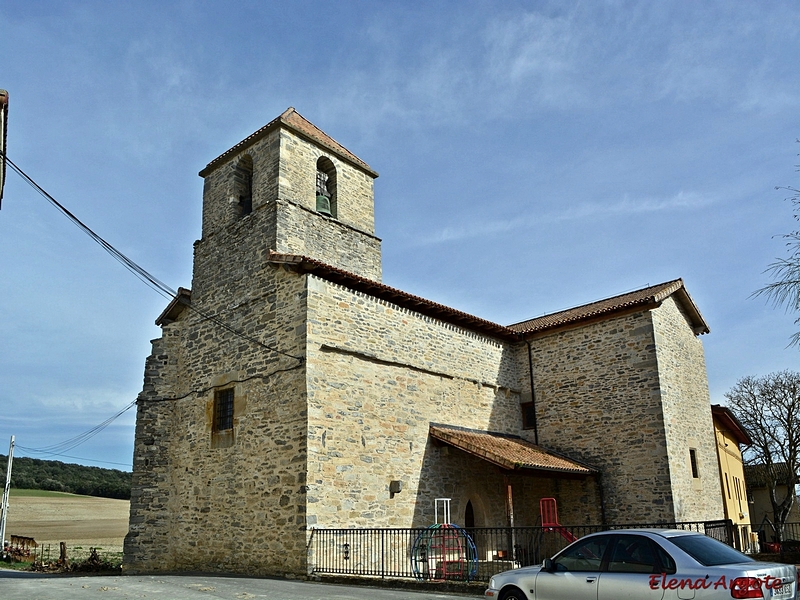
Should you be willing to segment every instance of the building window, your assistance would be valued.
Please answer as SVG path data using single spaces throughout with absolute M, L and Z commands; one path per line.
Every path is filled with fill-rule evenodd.
M 252 191 L 253 159 L 248 155 L 244 155 L 237 163 L 234 168 L 233 183 L 233 189 L 231 197 L 231 203 L 235 206 L 238 216 L 246 216 L 252 212 Z
M 329 158 L 322 156 L 317 160 L 316 181 L 316 211 L 322 214 L 333 217 L 337 217 L 337 179 L 335 166 Z
M 696 449 L 691 448 L 689 451 L 691 468 L 692 473 L 692 477 L 696 479 L 699 478 L 699 474 L 697 458 L 697 453 Z
M 523 429 L 534 429 L 536 421 L 535 411 L 533 402 L 527 402 L 522 404 L 521 402 L 520 407 L 522 414 Z
M 214 414 L 214 431 L 217 432 L 233 429 L 234 397 L 234 388 L 227 388 L 229 389 L 220 390 L 215 393 Z

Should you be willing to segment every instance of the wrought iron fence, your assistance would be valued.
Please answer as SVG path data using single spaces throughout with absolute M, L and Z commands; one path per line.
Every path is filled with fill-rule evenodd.
M 621 529 L 665 528 L 698 531 L 741 550 L 748 550 L 750 526 L 738 527 L 728 520 L 720 521 L 543 527 L 489 528 L 460 529 L 454 526 L 431 533 L 431 528 L 350 529 L 313 529 L 309 545 L 310 571 L 317 574 L 334 574 L 389 578 L 414 578 L 420 580 L 460 580 L 487 581 L 494 574 L 514 568 L 537 564 L 564 548 L 572 541 L 593 532 Z M 791 524 L 786 531 L 800 535 L 800 524 Z

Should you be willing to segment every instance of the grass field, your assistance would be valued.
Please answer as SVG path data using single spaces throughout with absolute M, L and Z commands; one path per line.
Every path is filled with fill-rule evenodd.
M 78 560 L 88 555 L 90 547 L 102 548 L 102 555 L 121 555 L 123 540 L 127 532 L 130 502 L 126 500 L 109 499 L 37 490 L 23 490 L 11 489 L 6 534 L 7 540 L 13 535 L 34 538 L 39 545 L 39 552 L 46 552 L 49 546 L 52 559 L 57 559 L 59 554 L 59 543 L 64 540 L 68 547 L 68 555 L 71 560 Z

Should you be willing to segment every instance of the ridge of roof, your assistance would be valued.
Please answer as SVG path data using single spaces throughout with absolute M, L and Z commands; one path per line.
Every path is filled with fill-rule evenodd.
M 595 468 L 532 443 L 517 435 L 472 429 L 438 423 L 429 423 L 429 435 L 434 438 L 505 469 L 514 470 L 528 469 L 529 470 L 559 472 L 574 475 L 586 476 L 598 472 Z
M 200 171 L 199 175 L 203 177 L 224 161 L 248 147 L 281 125 L 322 146 L 346 161 L 365 171 L 373 177 L 378 177 L 378 173 L 372 169 L 369 165 L 321 130 L 297 112 L 293 107 L 289 107 L 280 115 L 208 163 L 205 168 Z
M 685 288 L 681 278 L 632 291 L 524 321 L 507 326 L 513 330 L 524 335 L 598 318 L 608 317 L 621 311 L 633 308 L 659 304 L 674 294 L 678 294 L 682 304 L 689 314 L 693 322 L 695 334 L 702 334 L 710 331 L 699 310 Z
M 380 283 L 327 264 L 316 259 L 301 255 L 278 253 L 271 250 L 267 262 L 273 264 L 280 264 L 302 272 L 313 274 L 327 280 L 393 303 L 401 307 L 471 330 L 476 331 L 509 341 L 520 341 L 519 334 L 505 326 L 498 324 Z

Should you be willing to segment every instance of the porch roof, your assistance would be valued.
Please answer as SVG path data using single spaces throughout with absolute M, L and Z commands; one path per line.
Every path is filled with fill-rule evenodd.
M 543 448 L 515 435 L 469 429 L 445 424 L 431 423 L 429 427 L 429 434 L 434 439 L 452 446 L 504 469 L 518 471 L 542 472 L 542 475 L 553 477 L 562 476 L 583 477 L 599 473 L 597 469 Z

